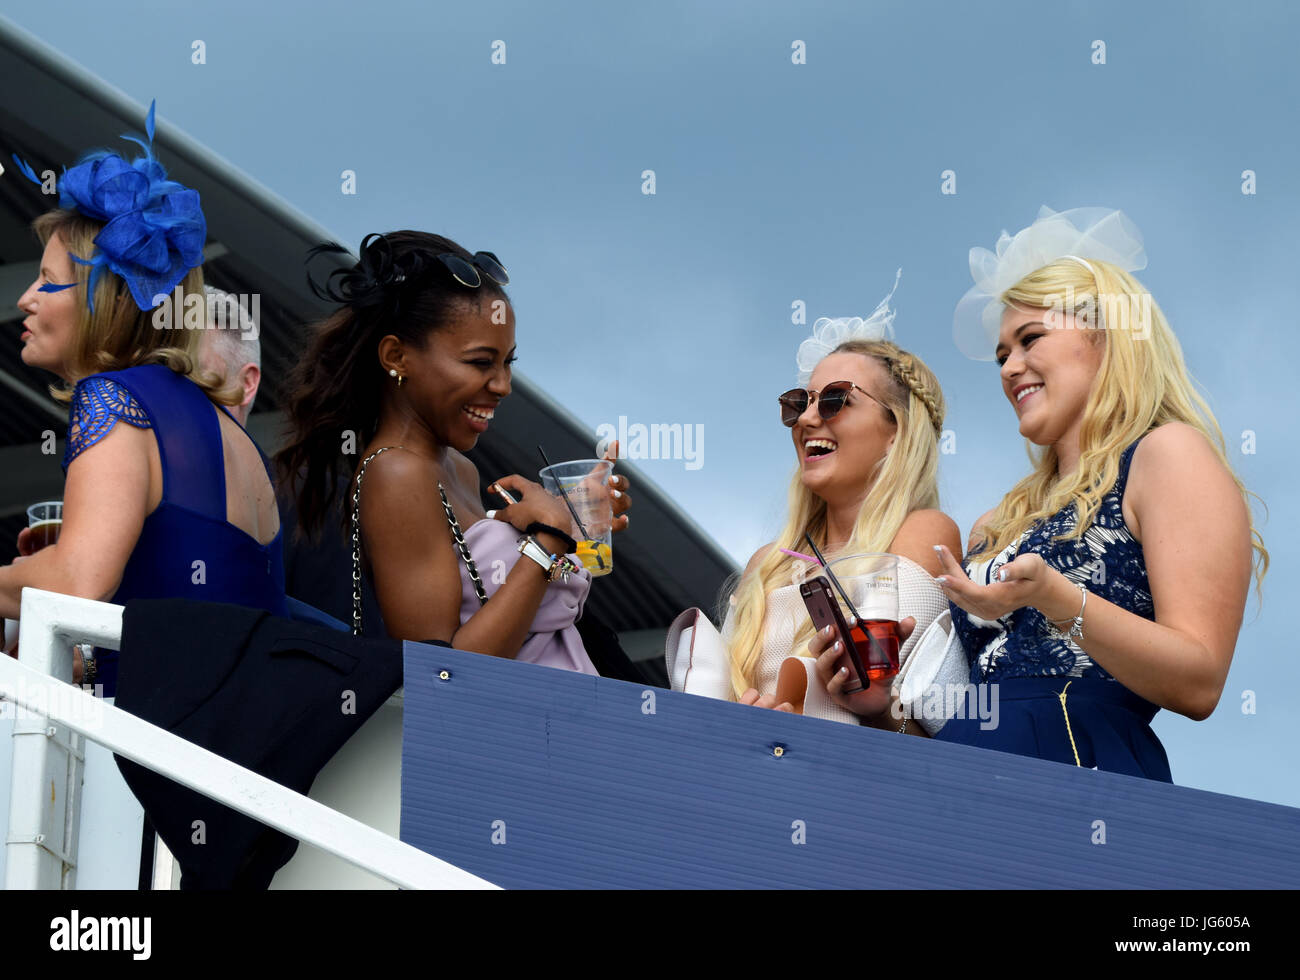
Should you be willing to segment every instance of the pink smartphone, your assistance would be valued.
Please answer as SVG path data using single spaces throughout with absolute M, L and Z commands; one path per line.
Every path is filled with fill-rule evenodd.
M 845 651 L 837 661 L 835 670 L 848 666 L 849 673 L 842 690 L 846 695 L 870 688 L 870 679 L 860 660 L 852 632 L 844 618 L 826 577 L 818 576 L 801 584 L 800 593 L 815 628 L 819 631 L 828 626 L 834 626 Z

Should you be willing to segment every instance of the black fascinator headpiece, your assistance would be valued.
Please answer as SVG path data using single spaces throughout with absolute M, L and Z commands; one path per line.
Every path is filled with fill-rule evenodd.
M 375 307 L 398 298 L 403 287 L 426 276 L 431 269 L 441 266 L 460 284 L 468 288 L 479 288 L 485 277 L 500 286 L 509 284 L 509 275 L 493 253 L 480 251 L 467 260 L 453 252 L 435 253 L 425 248 L 408 248 L 396 255 L 389 239 L 384 234 L 370 233 L 361 243 L 359 260 L 354 267 L 333 269 L 322 283 L 317 283 L 308 272 L 308 285 L 315 295 L 324 300 L 357 308 Z M 307 261 L 323 253 L 351 254 L 342 246 L 332 241 L 309 249 Z
M 359 261 L 352 268 L 336 268 L 327 275 L 323 283 L 318 283 L 308 272 L 308 286 L 316 296 L 326 301 L 361 308 L 378 306 L 394 296 L 394 291 L 409 279 L 415 279 L 425 267 L 425 259 L 421 252 L 412 249 L 395 258 L 390 241 L 383 234 L 373 233 L 366 236 L 361 243 Z M 334 241 L 316 246 L 308 251 L 307 263 L 318 255 L 328 253 L 349 254 L 348 250 Z

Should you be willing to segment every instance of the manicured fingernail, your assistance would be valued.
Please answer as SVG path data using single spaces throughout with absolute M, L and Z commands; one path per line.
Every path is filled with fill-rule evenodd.
M 1004 569 L 998 571 L 997 576 L 998 581 L 1005 581 L 1006 577 L 1006 573 Z
M 947 586 L 948 580 L 946 576 L 940 576 L 935 577 L 935 582 L 942 586 Z
M 934 545 L 933 547 L 936 553 L 943 554 L 943 545 Z
M 847 676 L 848 672 L 847 667 L 841 667 L 838 672 L 842 676 Z
M 612 490 L 611 495 L 615 498 L 622 498 L 622 493 L 617 490 Z
M 837 640 L 832 648 L 837 652 L 843 652 L 843 645 L 841 641 Z
M 828 625 L 821 630 L 821 635 L 828 637 L 832 634 L 833 627 Z
M 495 517 L 496 511 L 494 510 L 488 510 L 485 515 L 487 519 L 492 519 Z

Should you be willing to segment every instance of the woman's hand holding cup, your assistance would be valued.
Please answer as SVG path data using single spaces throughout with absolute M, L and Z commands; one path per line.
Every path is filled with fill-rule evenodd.
M 630 482 L 626 476 L 621 474 L 610 475 L 608 483 L 613 519 L 611 526 L 613 532 L 625 530 L 629 522 L 627 512 L 632 504 L 629 494 Z M 619 444 L 616 439 L 607 448 L 602 458 L 617 463 L 619 450 Z

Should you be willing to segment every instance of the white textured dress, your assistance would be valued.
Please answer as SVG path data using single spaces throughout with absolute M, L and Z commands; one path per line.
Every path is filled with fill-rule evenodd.
M 806 656 L 806 646 L 794 649 L 794 640 L 798 631 L 808 623 L 809 615 L 799 592 L 799 583 L 774 589 L 767 596 L 761 655 L 756 666 L 754 686 L 762 695 L 775 694 L 780 667 L 787 658 L 794 656 Z M 948 601 L 930 573 L 914 561 L 898 555 L 899 618 L 915 617 L 916 625 L 911 635 L 900 647 L 900 663 L 904 662 L 916 642 L 935 618 L 948 608 Z M 850 724 L 859 724 L 857 716 L 836 705 L 830 705 L 827 717 Z M 722 630 L 723 638 L 729 641 L 731 636 L 732 618 L 729 612 Z

